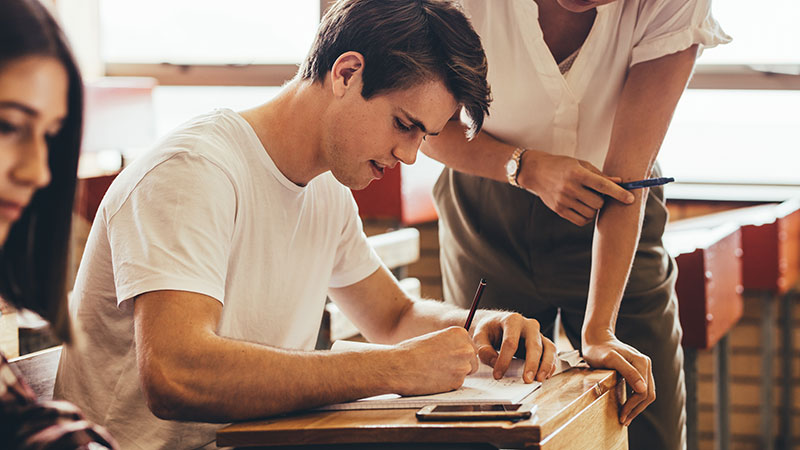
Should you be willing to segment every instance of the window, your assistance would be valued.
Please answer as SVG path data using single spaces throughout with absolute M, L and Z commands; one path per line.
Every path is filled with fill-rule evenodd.
M 698 63 L 708 65 L 722 65 L 776 66 L 780 65 L 793 66 L 796 71 L 800 64 L 800 30 L 797 26 L 797 22 L 800 18 L 800 3 L 796 0 L 772 0 L 755 3 L 748 0 L 716 0 L 713 4 L 713 14 L 727 33 L 734 37 L 734 41 L 702 56 Z
M 267 100 L 283 82 L 291 78 L 311 45 L 321 14 L 332 0 L 139 0 L 57 0 L 60 12 L 74 23 L 70 37 L 81 54 L 99 54 L 99 64 L 107 75 L 152 76 L 158 80 L 155 97 L 156 127 L 159 135 L 180 121 L 214 106 L 246 107 Z M 800 27 L 800 0 L 713 0 L 713 14 L 734 42 L 705 51 L 699 60 L 689 87 L 677 109 L 659 156 L 665 173 L 687 183 L 799 186 L 800 177 L 794 173 L 800 152 L 794 130 L 800 129 L 800 118 L 795 111 L 800 101 Z M 273 86 L 262 88 L 237 88 L 233 86 Z M 86 23 L 93 14 L 97 19 L 91 24 Z
M 107 75 L 146 75 L 156 77 L 161 84 L 194 85 L 279 85 L 293 76 L 311 45 L 317 29 L 324 0 L 230 0 L 223 2 L 216 0 L 142 0 L 135 2 L 124 0 L 100 0 L 98 8 L 100 53 Z
M 294 74 L 312 42 L 321 14 L 332 0 L 171 0 L 143 0 L 136 2 L 125 0 L 95 0 L 98 4 L 98 33 L 101 46 L 98 50 L 107 75 L 154 76 L 164 85 L 280 85 Z M 800 17 L 800 3 L 796 0 L 767 0 L 760 2 L 745 0 L 714 0 L 713 14 L 734 39 L 733 43 L 707 51 L 700 59 L 690 88 L 717 89 L 800 89 L 800 30 L 795 26 Z M 66 3 L 80 0 L 62 0 Z
M 800 18 L 800 3 L 796 0 L 771 0 L 756 2 L 745 0 L 716 0 L 712 3 L 714 16 L 726 32 L 733 37 L 733 42 L 704 52 L 699 60 L 690 88 L 717 89 L 800 89 L 800 29 L 795 25 Z
M 797 112 L 800 101 L 800 91 L 758 90 L 690 90 L 685 92 L 677 108 L 669 131 L 664 141 L 659 158 L 665 175 L 675 177 L 679 182 L 688 183 L 790 185 L 800 185 L 800 140 L 796 134 L 800 126 L 800 116 Z
M 723 28 L 733 39 L 732 43 L 707 50 L 698 61 L 694 77 L 678 106 L 659 155 L 659 160 L 665 175 L 674 176 L 679 183 L 667 189 L 666 194 L 673 198 L 697 198 L 704 195 L 719 199 L 732 198 L 758 200 L 775 200 L 791 189 L 796 193 L 800 180 L 796 168 L 800 166 L 800 153 L 796 130 L 800 129 L 800 116 L 796 111 L 800 102 L 800 29 L 795 25 L 800 17 L 800 3 L 796 0 L 772 0 L 754 3 L 746 0 L 714 0 L 712 12 Z M 743 189 L 731 189 L 738 184 Z
M 319 20 L 319 0 L 228 0 L 223 2 L 216 0 L 141 0 L 134 2 L 123 0 L 103 0 L 100 4 L 101 55 L 106 63 L 139 63 L 152 64 L 167 63 L 180 65 L 203 64 L 241 65 L 250 64 L 296 64 L 302 61 L 313 40 Z

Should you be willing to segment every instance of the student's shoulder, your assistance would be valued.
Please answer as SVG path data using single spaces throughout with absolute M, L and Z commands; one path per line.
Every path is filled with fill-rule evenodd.
M 235 152 L 239 147 L 233 139 L 239 131 L 230 115 L 230 111 L 216 110 L 194 118 L 175 128 L 150 149 L 136 157 L 117 177 L 108 190 L 101 206 L 113 213 L 129 198 L 134 191 L 145 185 L 149 187 L 160 186 L 176 189 L 183 184 L 202 179 L 206 185 L 213 186 L 215 179 L 233 183 L 244 165 Z
M 142 165 L 146 168 L 150 168 L 171 159 L 195 159 L 199 158 L 208 160 L 222 167 L 227 167 L 240 163 L 242 149 L 251 144 L 252 131 L 244 120 L 236 113 L 228 109 L 216 109 L 208 113 L 193 118 L 173 129 L 150 150 L 135 161 L 137 163 L 142 159 Z
M 230 142 L 230 132 L 226 133 L 225 129 L 231 127 L 226 124 L 226 115 L 224 111 L 216 110 L 209 113 L 198 116 L 178 126 L 157 142 L 152 148 L 138 156 L 122 173 L 136 179 L 143 177 L 167 161 L 191 161 L 201 159 L 206 159 L 216 163 L 224 162 L 231 149 L 236 147 L 235 143 Z
M 187 152 L 215 159 L 221 159 L 235 155 L 237 149 L 250 142 L 252 131 L 243 118 L 230 109 L 221 108 L 193 118 L 174 129 L 153 148 L 155 152 L 167 157 L 176 152 Z

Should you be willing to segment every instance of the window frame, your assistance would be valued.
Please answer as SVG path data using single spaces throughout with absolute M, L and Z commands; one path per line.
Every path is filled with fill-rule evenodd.
M 800 90 L 800 65 L 793 64 L 760 66 L 752 65 L 736 65 L 698 64 L 688 86 L 689 89 L 710 89 L 739 90 L 743 89 L 764 90 Z
M 159 85 L 168 86 L 279 86 L 294 77 L 298 69 L 298 64 L 184 64 L 162 63 L 158 64 L 146 63 L 106 63 L 99 59 L 99 47 L 96 52 L 99 64 L 102 68 L 102 76 L 135 77 L 148 77 L 155 78 Z M 333 4 L 335 0 L 319 0 L 320 8 L 320 20 L 329 6 Z M 99 9 L 94 24 L 95 29 L 99 31 Z M 94 8 L 99 8 L 99 0 L 94 0 Z M 55 0 L 68 4 L 74 0 Z M 70 15 L 64 8 L 62 14 Z
M 156 79 L 159 85 L 166 86 L 280 86 L 295 76 L 298 69 L 298 64 L 260 64 L 238 65 L 183 65 L 167 63 L 157 64 L 127 63 L 105 63 L 105 76 L 136 77 L 151 77 Z
M 139 76 L 155 78 L 162 86 L 280 86 L 295 76 L 298 68 L 298 64 L 247 64 L 209 65 L 197 64 L 105 63 L 100 60 L 99 47 L 95 52 L 98 60 L 91 65 L 101 67 L 99 75 L 106 76 Z M 725 65 L 715 64 L 698 64 L 687 89 L 745 89 L 768 90 L 800 90 L 800 64 L 756 65 L 732 64 Z M 57 3 L 70 5 L 76 1 L 85 1 L 93 3 L 95 9 L 99 8 L 99 0 L 51 0 Z M 320 0 L 320 20 L 327 8 L 336 0 Z M 95 35 L 99 34 L 99 10 L 97 10 L 94 19 Z M 64 15 L 69 16 L 69 5 L 59 11 Z M 66 21 L 77 19 L 73 17 L 64 17 Z M 85 27 L 88 23 L 83 19 L 81 24 Z M 87 11 L 84 3 L 83 11 Z
M 123 63 L 105 63 L 105 76 L 142 76 L 156 78 L 160 85 L 213 86 L 279 86 L 294 77 L 298 68 L 298 64 L 198 65 L 188 65 L 165 63 L 159 64 Z M 800 72 L 800 66 L 794 65 L 759 66 L 698 64 L 688 85 L 688 89 L 742 89 L 765 90 L 800 90 L 800 75 L 792 72 Z

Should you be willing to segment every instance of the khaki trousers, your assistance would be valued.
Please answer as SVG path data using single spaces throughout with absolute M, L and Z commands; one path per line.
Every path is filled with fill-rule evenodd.
M 552 333 L 554 320 L 560 307 L 565 332 L 574 346 L 580 348 L 580 333 L 586 308 L 590 272 L 593 225 L 578 227 L 555 214 L 536 196 L 507 184 L 454 171 L 446 167 L 433 190 L 439 215 L 440 256 L 445 300 L 468 308 L 481 276 L 489 281 L 479 307 L 513 310 L 538 320 L 545 334 Z M 621 305 L 616 328 L 618 338 L 652 358 L 657 398 L 629 427 L 630 449 L 683 449 L 686 445 L 685 390 L 681 341 L 682 334 L 674 288 L 677 272 L 674 260 L 666 253 L 661 241 L 667 217 L 662 187 L 650 189 L 646 205 L 643 229 L 629 280 Z

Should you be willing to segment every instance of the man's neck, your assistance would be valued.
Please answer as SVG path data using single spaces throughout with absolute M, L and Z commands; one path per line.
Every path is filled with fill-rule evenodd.
M 297 185 L 304 186 L 317 176 L 328 170 L 327 164 L 322 151 L 320 126 L 325 103 L 319 99 L 325 94 L 320 83 L 312 83 L 306 80 L 293 80 L 282 89 L 275 98 L 256 108 L 241 112 L 242 117 L 250 124 L 272 160 L 284 176 Z

